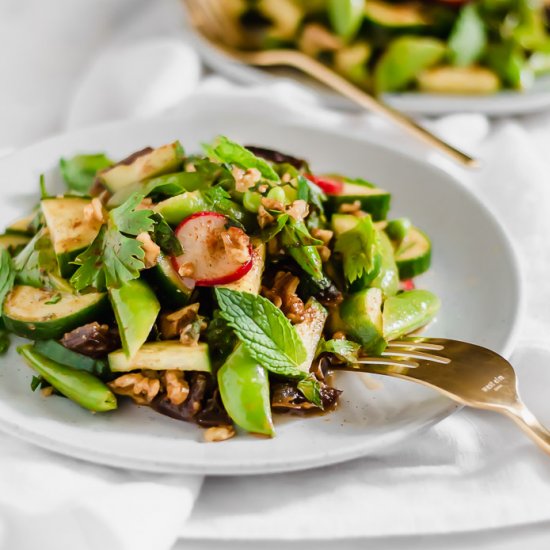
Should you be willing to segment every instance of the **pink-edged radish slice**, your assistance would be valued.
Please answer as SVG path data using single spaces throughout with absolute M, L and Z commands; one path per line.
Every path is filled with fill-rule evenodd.
M 333 195 L 337 195 L 342 193 L 344 188 L 343 182 L 330 178 L 326 177 L 322 177 L 316 176 L 312 174 L 307 174 L 307 178 L 314 182 L 321 190 L 328 194 Z
M 211 286 L 230 283 L 241 278 L 249 272 L 253 265 L 253 250 L 248 237 L 242 230 L 236 227 L 229 226 L 229 221 L 224 215 L 214 212 L 198 212 L 184 219 L 175 230 L 175 234 L 181 244 L 184 251 L 182 255 L 172 258 L 173 266 L 182 278 L 189 278 L 195 281 L 196 286 Z

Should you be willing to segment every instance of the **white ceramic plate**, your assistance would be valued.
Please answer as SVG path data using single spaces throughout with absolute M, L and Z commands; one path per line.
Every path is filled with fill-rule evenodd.
M 159 145 L 179 138 L 189 151 L 221 132 L 243 142 L 278 148 L 309 159 L 316 171 L 342 171 L 371 179 L 394 193 L 393 216 L 408 215 L 433 238 L 434 256 L 433 269 L 419 281 L 422 287 L 433 289 L 442 299 L 443 309 L 428 333 L 476 342 L 509 355 L 521 303 L 517 262 L 502 228 L 484 206 L 451 177 L 429 165 L 376 145 L 373 141 L 351 139 L 305 127 L 274 126 L 233 113 L 226 116 L 202 112 L 183 118 L 113 124 L 55 137 L 0 161 L 0 217 L 7 222 L 19 216 L 36 203 L 39 172 L 51 170 L 59 157 L 81 152 L 106 151 L 116 159 L 146 145 Z M 222 444 L 204 444 L 200 428 L 159 415 L 147 408 L 124 404 L 116 413 L 92 415 L 67 400 L 31 392 L 29 386 L 32 374 L 13 350 L 0 361 L 0 428 L 11 434 L 54 451 L 100 463 L 149 471 L 218 474 L 251 474 L 306 469 L 359 457 L 402 441 L 450 414 L 457 406 L 432 390 L 399 380 L 381 379 L 382 388 L 370 391 L 355 374 L 346 373 L 338 377 L 337 386 L 344 390 L 341 405 L 335 413 L 307 419 L 285 417 L 277 420 L 277 436 L 270 441 L 242 434 Z
M 495 116 L 507 116 L 533 113 L 550 109 L 550 77 L 542 77 L 537 80 L 532 88 L 524 92 L 505 90 L 495 94 L 483 96 L 449 95 L 409 92 L 397 94 L 385 94 L 384 99 L 388 104 L 401 111 L 414 115 L 430 115 L 434 116 L 455 113 L 475 112 Z M 276 71 L 259 69 L 234 62 L 204 41 L 194 30 L 190 30 L 194 43 L 206 63 L 213 69 L 231 79 L 246 84 L 261 84 L 282 76 L 296 80 L 319 94 L 326 106 L 344 110 L 359 109 L 356 105 L 311 79 L 296 72 L 280 69 Z

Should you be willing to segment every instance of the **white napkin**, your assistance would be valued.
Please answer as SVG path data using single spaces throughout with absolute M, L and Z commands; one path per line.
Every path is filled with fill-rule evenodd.
M 518 431 L 493 415 L 462 411 L 399 450 L 342 465 L 305 473 L 236 479 L 208 478 L 190 521 L 186 521 L 201 480 L 197 478 L 133 474 L 90 465 L 57 456 L 2 438 L 1 471 L 14 473 L 0 478 L 0 531 L 5 549 L 36 548 L 38 535 L 28 528 L 36 518 L 39 525 L 52 524 L 45 532 L 57 535 L 64 527 L 63 516 L 74 518 L 73 529 L 67 536 L 76 548 L 169 548 L 178 533 L 191 538 L 280 539 L 362 537 L 475 529 L 550 519 L 550 464 Z M 540 120 L 524 122 L 534 129 L 531 135 L 517 122 L 506 122 L 491 128 L 482 116 L 455 116 L 435 122 L 434 127 L 453 141 L 479 151 L 488 164 L 486 170 L 465 184 L 490 201 L 512 231 L 529 271 L 528 320 L 523 338 L 544 340 L 550 328 L 550 313 L 542 304 L 548 304 L 548 263 L 542 255 L 538 234 L 548 234 L 549 197 L 546 182 L 550 168 L 544 156 L 544 140 L 549 139 Z M 236 88 L 219 79 L 209 79 L 181 105 L 188 110 L 207 103 L 213 112 L 228 112 L 293 121 L 303 121 L 348 133 L 375 132 L 380 141 L 432 158 L 431 154 L 381 121 L 365 115 L 326 112 L 309 93 L 285 81 L 253 90 Z M 103 83 L 94 74 L 111 74 L 110 89 L 126 90 L 126 76 L 137 74 L 132 67 L 109 68 L 109 60 L 125 54 L 111 49 L 87 76 L 69 109 L 71 126 L 92 122 L 82 109 L 95 113 L 96 119 L 142 116 L 146 104 L 148 116 L 174 107 L 175 97 L 153 83 L 126 95 L 122 110 L 114 114 L 97 85 Z M 548 371 L 541 370 L 548 357 L 534 347 L 514 357 L 524 377 L 526 399 L 538 414 L 544 380 L 549 384 Z M 187 91 L 180 73 L 186 69 L 178 64 L 181 42 L 175 41 L 170 56 L 175 64 L 167 66 L 165 54 L 158 62 L 164 82 L 179 82 L 182 98 Z M 158 42 L 146 53 L 151 67 L 156 67 L 153 51 Z M 172 48 L 167 41 L 156 53 Z M 106 545 L 99 535 L 111 538 Z M 135 47 L 148 48 L 144 42 Z

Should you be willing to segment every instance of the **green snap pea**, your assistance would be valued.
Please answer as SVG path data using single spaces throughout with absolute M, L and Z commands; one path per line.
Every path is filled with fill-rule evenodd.
M 268 198 L 282 203 L 285 204 L 286 200 L 286 195 L 283 189 L 282 188 L 277 186 L 270 189 L 267 195 Z
M 261 195 L 256 192 L 252 191 L 246 191 L 243 196 L 243 205 L 246 210 L 252 213 L 257 213 L 259 209 L 261 202 Z
M 74 369 L 51 360 L 36 351 L 31 343 L 18 348 L 18 353 L 25 359 L 27 363 L 58 391 L 65 396 L 81 406 L 95 412 L 105 412 L 117 408 L 117 400 L 115 396 L 103 382 L 88 372 Z

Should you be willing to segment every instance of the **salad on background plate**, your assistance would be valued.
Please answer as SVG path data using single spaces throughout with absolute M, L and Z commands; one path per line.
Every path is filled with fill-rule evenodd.
M 548 2 L 541 0 L 278 0 L 228 0 L 224 2 L 227 13 L 244 31 L 242 46 L 262 49 L 293 48 L 319 59 L 351 81 L 373 93 L 398 93 L 414 90 L 430 94 L 488 95 L 503 89 L 526 90 L 531 88 L 536 78 L 550 72 L 550 22 Z
M 31 214 L 12 223 L 0 237 L 0 300 L 2 307 L 1 346 L 5 353 L 11 333 L 33 341 L 17 349 L 35 373 L 30 387 L 46 396 L 65 397 L 94 412 L 112 412 L 125 397 L 170 417 L 204 426 L 206 441 L 221 441 L 233 436 L 237 427 L 254 434 L 274 436 L 273 412 L 308 414 L 332 411 L 337 406 L 340 393 L 330 367 L 340 362 L 355 362 L 360 355 L 382 354 L 387 342 L 416 330 L 431 321 L 439 310 L 439 300 L 431 291 L 415 288 L 414 278 L 430 269 L 431 240 L 407 218 L 387 219 L 392 195 L 365 180 L 337 174 L 317 175 L 303 159 L 261 147 L 244 147 L 223 136 L 203 146 L 204 154 L 187 154 L 179 142 L 139 151 L 116 163 L 102 154 L 82 155 L 60 160 L 60 170 L 68 188 L 66 194 L 51 196 L 41 178 L 39 204 Z

